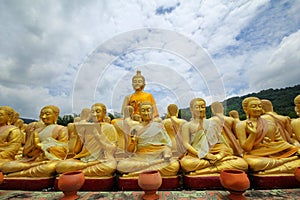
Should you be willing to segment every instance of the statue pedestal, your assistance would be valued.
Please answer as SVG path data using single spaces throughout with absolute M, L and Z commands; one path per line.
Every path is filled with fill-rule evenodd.
M 256 189 L 283 189 L 294 188 L 298 188 L 300 187 L 300 183 L 298 182 L 297 181 L 294 175 L 295 174 L 286 174 L 266 175 L 257 175 L 253 174 L 248 176 L 250 180 L 251 184 L 251 188 Z
M 23 190 L 36 191 L 40 191 L 45 189 L 49 189 L 53 188 L 55 180 L 55 177 L 41 177 L 37 178 L 21 177 L 15 177 L 11 178 L 4 178 L 4 180 L 2 184 L 0 184 L 0 189 L 3 190 Z
M 81 191 L 112 191 L 114 187 L 115 180 L 115 176 L 111 177 L 85 177 L 85 181 L 83 185 L 80 190 Z M 55 180 L 54 188 L 55 190 L 59 190 L 58 187 L 58 181 L 59 177 L 58 176 Z
M 138 184 L 138 177 L 119 177 L 118 182 L 118 190 L 123 191 L 140 191 L 141 189 Z M 162 177 L 162 184 L 158 190 L 164 190 L 168 191 L 173 190 L 178 190 L 179 188 L 179 177 L 177 176 L 171 176 L 169 177 Z
M 211 174 L 209 175 L 184 175 L 183 180 L 183 184 L 185 189 L 192 190 L 211 189 L 224 189 L 221 184 L 219 178 L 220 174 Z

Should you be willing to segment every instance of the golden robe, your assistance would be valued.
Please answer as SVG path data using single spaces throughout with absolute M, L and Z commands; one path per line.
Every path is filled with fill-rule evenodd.
M 75 170 L 82 170 L 85 176 L 93 177 L 97 177 L 112 176 L 116 169 L 117 164 L 114 155 L 117 146 L 117 134 L 115 128 L 110 124 L 102 122 L 100 123 L 95 123 L 75 124 L 77 135 L 77 140 L 73 147 L 71 147 L 70 151 L 75 153 L 73 158 L 62 161 L 57 164 L 56 169 L 57 173 L 62 173 Z
M 151 122 L 151 123 L 137 131 L 137 136 L 138 140 L 135 146 L 135 149 L 131 157 L 124 159 L 119 161 L 117 169 L 121 174 L 126 174 L 134 176 L 138 176 L 141 171 L 148 170 L 159 170 L 162 176 L 169 176 L 176 175 L 179 169 L 179 164 L 177 160 L 171 157 L 169 161 L 164 159 L 165 154 L 171 155 L 171 148 L 172 144 L 170 139 L 164 129 L 163 125 L 159 123 L 155 122 Z
M 22 134 L 18 128 L 14 126 L 10 125 L 8 125 L 0 127 L 0 168 L 3 162 L 4 163 L 8 161 L 16 159 L 15 158 L 15 156 L 18 152 L 21 146 L 22 138 Z
M 38 128 L 31 132 L 28 132 L 27 135 L 26 140 L 23 151 L 23 157 L 19 160 L 8 162 L 2 165 L 2 171 L 6 176 L 13 177 L 50 177 L 55 175 L 55 167 L 58 161 L 66 158 L 68 148 L 67 147 L 67 143 L 68 139 L 65 128 L 60 125 L 53 124 L 46 126 L 38 126 Z

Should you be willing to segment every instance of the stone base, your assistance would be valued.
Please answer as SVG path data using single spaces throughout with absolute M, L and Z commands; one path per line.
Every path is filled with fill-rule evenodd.
M 288 174 L 268 175 L 261 175 L 251 174 L 253 175 L 248 175 L 251 184 L 251 188 L 254 189 L 282 189 L 295 188 L 299 188 L 300 186 L 300 184 L 296 179 L 294 175 L 295 174 Z
M 111 177 L 85 177 L 85 181 L 83 186 L 81 187 L 80 191 L 112 191 L 114 187 L 115 180 L 115 176 Z M 59 177 L 55 178 L 54 189 L 58 191 L 58 183 Z
M 118 185 L 118 190 L 125 191 L 140 191 L 141 189 L 138 184 L 138 177 L 119 177 L 117 185 Z M 162 184 L 159 190 L 163 190 L 167 191 L 174 190 L 178 190 L 179 188 L 179 177 L 177 176 L 172 176 L 168 177 L 163 177 L 162 180 Z
M 3 190 L 20 190 L 39 191 L 51 189 L 53 188 L 55 180 L 55 177 L 45 177 L 37 178 L 17 177 L 13 177 L 11 178 L 4 178 L 4 180 L 2 184 L 0 184 L 0 189 Z
M 192 190 L 211 189 L 224 189 L 221 184 L 220 181 L 219 176 L 221 175 L 217 174 L 212 174 L 210 175 L 184 175 L 183 180 L 183 184 L 185 189 Z

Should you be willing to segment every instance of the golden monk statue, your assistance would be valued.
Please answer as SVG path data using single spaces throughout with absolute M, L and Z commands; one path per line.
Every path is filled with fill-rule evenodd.
M 147 170 L 159 170 L 162 176 L 171 176 L 176 175 L 179 169 L 179 163 L 176 159 L 172 158 L 171 141 L 162 124 L 157 122 L 153 121 L 153 114 L 154 110 L 153 106 L 151 102 L 144 102 L 140 104 L 140 113 L 142 120 L 142 122 L 132 128 L 128 140 L 128 151 L 133 153 L 131 157 L 124 159 L 119 161 L 117 169 L 123 176 L 138 176 L 140 172 Z
M 192 120 L 186 123 L 182 127 L 182 136 L 183 144 L 187 151 L 185 155 L 181 158 L 180 163 L 183 171 L 191 175 L 220 173 L 221 170 L 226 169 L 233 169 L 247 170 L 248 166 L 244 159 L 233 155 L 233 151 L 226 142 L 226 141 L 222 134 L 222 125 L 221 121 L 217 118 L 210 119 L 206 119 L 206 103 L 204 99 L 200 98 L 194 98 L 190 103 L 190 110 L 192 114 Z
M 78 170 L 82 170 L 85 176 L 92 177 L 105 177 L 112 176 L 115 172 L 117 163 L 114 157 L 115 152 L 117 147 L 117 134 L 115 129 L 112 125 L 105 122 L 103 120 L 107 113 L 105 104 L 100 103 L 95 103 L 91 108 L 92 116 L 94 123 L 74 123 L 76 130 L 73 134 L 76 134 L 76 142 L 72 142 L 73 145 L 69 145 L 70 152 L 74 153 L 73 158 L 68 159 L 61 161 L 57 164 L 56 169 L 57 173 L 62 173 L 70 171 Z
M 295 119 L 292 119 L 291 123 L 292 129 L 293 134 L 295 138 L 299 143 L 300 141 L 300 95 L 297 95 L 294 100 L 295 107 L 295 111 L 296 113 L 299 117 Z
M 123 151 L 124 155 L 127 152 L 128 140 L 127 141 L 130 131 L 131 128 L 140 123 L 137 121 L 133 120 L 134 110 L 135 109 L 131 106 L 126 106 L 124 110 L 124 117 L 125 118 L 116 120 L 113 124 L 118 134 L 118 148 Z
M 176 104 L 169 104 L 167 110 L 167 118 L 164 120 L 162 122 L 172 142 L 172 149 L 173 155 L 179 157 L 183 153 L 181 149 L 182 141 L 180 135 L 181 128 L 182 126 L 186 121 L 186 120 L 178 118 L 178 114 L 179 110 Z
M 256 173 L 263 174 L 293 173 L 296 166 L 300 165 L 300 161 L 297 155 L 295 155 L 299 152 L 299 148 L 283 140 L 277 126 L 276 126 L 274 122 L 265 119 L 261 117 L 263 113 L 261 101 L 257 98 L 245 98 L 242 103 L 245 110 L 247 114 L 247 119 L 238 123 L 237 128 L 237 133 L 239 141 L 241 146 L 244 150 L 244 158 L 248 163 L 251 171 Z
M 55 168 L 57 163 L 61 160 L 65 159 L 67 152 L 67 145 L 68 139 L 65 127 L 56 124 L 57 119 L 59 115 L 59 108 L 53 105 L 49 105 L 42 108 L 40 114 L 40 118 L 43 123 L 39 122 L 35 122 L 27 127 L 26 134 L 26 140 L 23 151 L 23 155 L 22 159 L 5 163 L 2 167 L 2 171 L 6 176 L 11 177 L 50 177 L 55 175 Z
M 240 145 L 234 133 L 236 130 L 236 125 L 237 121 L 234 118 L 230 117 L 224 115 L 224 108 L 221 102 L 213 102 L 211 105 L 211 110 L 213 117 L 209 119 L 221 120 L 220 121 L 223 125 L 222 131 L 222 135 L 226 141 L 227 144 L 233 149 L 234 153 L 234 155 L 241 156 L 243 156 L 243 150 Z
M 90 108 L 83 108 L 81 111 L 80 115 L 78 116 L 80 117 L 75 117 L 74 120 L 74 122 L 79 122 L 83 123 L 88 122 L 91 120 L 91 112 Z
M 232 110 L 228 113 L 229 115 L 229 116 L 239 121 L 240 121 L 240 119 L 239 114 L 237 110 Z
M 270 100 L 264 99 L 260 101 L 262 102 L 262 108 L 264 112 L 264 113 L 261 117 L 268 120 L 272 121 L 278 128 L 282 138 L 290 144 L 299 145 L 299 142 L 292 138 L 292 132 L 293 134 L 291 123 L 291 119 L 287 116 L 280 115 L 275 112 L 274 112 L 272 103 Z
M 15 157 L 19 150 L 21 146 L 22 139 L 22 135 L 20 129 L 15 126 L 11 125 L 11 120 L 12 122 L 15 113 L 14 109 L 8 106 L 0 106 L 0 170 L 1 168 L 3 163 L 10 161 L 15 160 Z
M 151 102 L 153 106 L 154 113 L 153 114 L 155 118 L 158 118 L 159 116 L 158 110 L 157 109 L 155 100 L 152 94 L 143 91 L 146 85 L 146 84 L 144 76 L 141 75 L 141 71 L 137 70 L 137 72 L 135 76 L 133 76 L 132 80 L 132 84 L 133 88 L 135 91 L 134 93 L 129 95 L 125 97 L 122 108 L 122 114 L 124 114 L 124 110 L 127 105 L 129 105 L 133 107 L 134 109 L 134 113 L 136 114 L 140 114 L 139 109 L 140 104 L 143 102 Z
M 240 121 L 239 112 L 236 110 L 231 110 L 228 114 L 230 115 L 228 116 L 234 119 L 233 126 L 233 132 L 235 136 L 236 137 L 237 137 L 236 134 L 236 126 L 239 121 Z

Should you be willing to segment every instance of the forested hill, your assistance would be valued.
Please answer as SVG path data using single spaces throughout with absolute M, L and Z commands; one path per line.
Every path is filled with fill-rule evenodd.
M 296 118 L 297 116 L 294 110 L 295 105 L 294 104 L 294 98 L 298 95 L 300 94 L 300 85 L 295 85 L 297 86 L 283 88 L 281 89 L 271 89 L 263 90 L 257 93 L 253 93 L 238 97 L 233 97 L 226 100 L 222 102 L 224 106 L 225 110 L 225 114 L 228 115 L 228 112 L 232 110 L 236 110 L 239 112 L 240 116 L 241 119 L 245 119 L 245 115 L 243 110 L 242 107 L 242 100 L 247 97 L 252 96 L 259 97 L 257 98 L 263 99 L 267 99 L 271 101 L 273 105 L 274 109 L 274 111 L 278 113 L 279 114 L 289 116 L 292 118 Z M 188 108 L 181 110 L 181 117 L 185 119 L 189 120 L 191 116 Z M 207 108 L 207 117 L 211 117 L 210 107 L 209 105 Z

